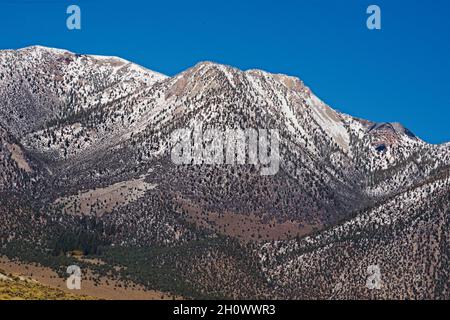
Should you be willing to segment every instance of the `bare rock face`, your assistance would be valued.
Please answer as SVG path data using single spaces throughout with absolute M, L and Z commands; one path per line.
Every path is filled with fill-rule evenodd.
M 448 230 L 450 150 L 448 145 L 429 145 L 398 123 L 377 123 L 352 117 L 334 110 L 317 97 L 297 78 L 255 70 L 244 71 L 210 62 L 203 62 L 173 77 L 164 76 L 119 58 L 81 55 L 58 49 L 30 47 L 20 50 L 0 51 L 0 213 L 5 222 L 0 227 L 0 248 L 16 242 L 38 243 L 43 250 L 64 251 L 60 243 L 70 243 L 69 230 L 77 230 L 79 238 L 88 237 L 90 251 L 97 243 L 112 248 L 150 248 L 157 246 L 174 248 L 171 256 L 158 256 L 154 263 L 175 265 L 177 273 L 190 280 L 191 292 L 201 292 L 208 297 L 223 296 L 237 298 L 448 298 Z M 203 130 L 252 129 L 276 130 L 280 136 L 278 173 L 262 177 L 259 165 L 176 165 L 171 160 L 171 134 L 178 129 L 192 129 L 200 126 Z M 375 292 L 365 287 L 366 267 L 378 264 L 386 283 Z M 205 275 L 223 268 L 224 261 L 228 262 L 227 273 L 216 283 Z M 249 283 L 244 293 L 238 282 L 233 277 Z M 193 255 L 186 258 L 186 245 Z M 202 240 L 207 246 L 196 246 Z

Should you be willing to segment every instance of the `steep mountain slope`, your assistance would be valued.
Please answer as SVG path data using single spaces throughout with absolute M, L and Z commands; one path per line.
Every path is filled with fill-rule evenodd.
M 58 49 L 32 47 L 19 50 L 0 51 L 0 184 L 2 216 L 8 222 L 0 226 L 2 245 L 9 253 L 21 241 L 55 253 L 81 248 L 88 254 L 104 253 L 112 261 L 126 263 L 134 280 L 185 296 L 205 297 L 241 297 L 332 298 L 329 286 L 335 279 L 337 270 L 346 269 L 349 283 L 341 297 L 375 298 L 398 297 L 448 297 L 448 275 L 444 269 L 449 255 L 442 244 L 448 236 L 448 174 L 450 151 L 449 145 L 429 145 L 398 123 L 376 123 L 352 117 L 333 110 L 318 98 L 297 78 L 254 70 L 245 71 L 209 62 L 203 62 L 173 77 L 167 77 L 118 58 L 81 55 Z M 214 165 L 197 162 L 177 166 L 171 159 L 172 135 L 176 129 L 222 130 L 255 129 L 277 130 L 279 138 L 279 169 L 272 175 L 261 175 L 262 164 Z M 403 270 L 404 276 L 391 272 L 391 284 L 403 288 L 376 295 L 359 287 L 360 268 L 374 256 L 389 270 Z M 154 278 L 117 248 L 125 248 L 130 257 L 147 264 L 146 254 L 161 253 L 152 262 L 155 269 L 170 265 L 175 276 L 183 275 L 184 286 L 165 287 L 168 281 Z M 424 281 L 420 286 L 406 284 L 408 276 L 420 268 Z M 230 264 L 220 279 L 223 290 L 207 275 L 224 269 L 223 260 Z M 416 234 L 419 229 L 427 238 L 440 233 L 439 239 L 425 241 Z M 253 284 L 243 291 L 234 279 Z M 402 251 L 405 240 L 417 251 Z M 392 259 L 401 250 L 401 260 Z
M 391 198 L 378 206 L 366 210 L 347 222 L 316 235 L 297 241 L 278 242 L 264 245 L 260 254 L 262 266 L 271 282 L 282 292 L 284 297 L 332 299 L 381 299 L 448 299 L 450 287 L 449 254 L 450 173 L 449 168 L 428 182 Z M 372 291 L 366 284 L 371 274 L 367 268 L 375 265 L 380 272 L 380 287 Z

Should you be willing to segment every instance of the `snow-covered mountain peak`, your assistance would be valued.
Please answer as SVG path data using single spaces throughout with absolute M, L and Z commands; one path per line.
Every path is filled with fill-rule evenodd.
M 121 69 L 126 69 L 137 75 L 137 73 L 141 73 L 140 77 L 144 78 L 149 77 L 157 80 L 158 81 L 168 78 L 166 75 L 148 69 L 142 66 L 138 65 L 120 57 L 114 56 L 95 55 L 85 54 L 80 54 L 63 49 L 47 47 L 39 45 L 36 45 L 10 51 L 20 54 L 41 59 L 46 59 L 51 58 L 59 60 L 63 58 L 67 65 L 75 62 L 89 64 L 91 64 L 93 68 L 94 66 L 110 68 L 118 70 Z
M 26 47 L 16 50 L 19 52 L 44 52 L 58 54 L 70 53 L 72 54 L 73 53 L 65 49 L 56 48 L 48 47 L 40 45 L 33 45 L 31 46 Z
M 80 111 L 107 105 L 131 95 L 136 94 L 147 88 L 151 88 L 154 84 L 167 78 L 161 74 L 144 68 L 121 58 L 78 54 L 66 50 L 35 46 L 15 50 L 6 50 L 0 51 L 0 99 L 4 100 L 4 105 L 0 112 L 0 122 L 14 134 L 20 136 L 29 131 L 41 128 L 44 123 L 76 114 Z

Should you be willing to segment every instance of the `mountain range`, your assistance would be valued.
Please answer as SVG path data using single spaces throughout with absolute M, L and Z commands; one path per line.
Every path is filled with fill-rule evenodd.
M 449 273 L 450 144 L 429 145 L 399 123 L 378 123 L 353 117 L 335 110 L 322 101 L 298 78 L 256 70 L 245 71 L 212 62 L 202 62 L 172 77 L 151 71 L 120 58 L 77 54 L 64 50 L 33 46 L 22 50 L 0 50 L 0 253 L 12 259 L 39 263 L 63 272 L 73 250 L 81 250 L 85 256 L 98 259 L 102 264 L 77 263 L 100 277 L 106 275 L 131 281 L 147 288 L 189 298 L 272 299 L 450 299 Z M 199 124 L 205 129 L 275 129 L 279 134 L 280 168 L 275 175 L 262 176 L 257 165 L 174 164 L 171 160 L 171 135 L 176 129 L 193 128 Z M 366 285 L 373 266 L 380 271 L 380 286 L 374 289 Z

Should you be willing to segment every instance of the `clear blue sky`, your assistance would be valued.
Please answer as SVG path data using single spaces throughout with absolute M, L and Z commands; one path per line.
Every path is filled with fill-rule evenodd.
M 37 44 L 68 49 L 76 52 L 119 56 L 168 75 L 173 75 L 205 59 L 235 66 L 242 69 L 256 68 L 300 77 L 321 99 L 340 111 L 374 121 L 399 121 L 429 143 L 450 142 L 450 0 L 298 0 L 286 1 L 246 0 L 200 1 L 190 0 L 147 1 L 129 0 L 125 1 L 89 0 L 0 0 L 0 49 L 17 48 Z M 66 7 L 71 4 L 79 5 L 82 11 L 82 31 L 69 31 L 66 27 Z M 371 4 L 380 5 L 382 12 L 382 31 L 371 31 L 366 28 L 366 8 Z

